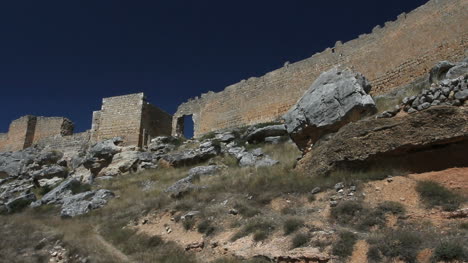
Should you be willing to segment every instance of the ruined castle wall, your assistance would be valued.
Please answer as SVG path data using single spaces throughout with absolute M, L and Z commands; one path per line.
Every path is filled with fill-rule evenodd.
M 35 130 L 34 135 L 33 143 L 36 143 L 42 139 L 45 138 L 56 135 L 66 136 L 68 135 L 72 135 L 73 133 L 74 126 L 72 122 L 66 118 L 60 117 L 37 117 L 36 126 Z
M 6 142 L 3 149 L 0 149 L 0 151 L 16 151 L 21 150 L 32 145 L 33 140 L 34 136 L 34 132 L 36 123 L 36 117 L 28 115 L 29 116 L 24 116 L 14 121 L 10 124 Z
M 399 86 L 413 81 L 427 73 L 434 64 L 441 60 L 457 61 L 467 56 L 468 38 L 468 0 L 433 0 L 408 14 L 401 14 L 396 21 L 386 23 L 384 28 L 376 27 L 371 34 L 365 34 L 344 44 L 337 42 L 334 48 L 330 48 L 307 59 L 291 64 L 258 78 L 252 78 L 230 86 L 218 93 L 211 92 L 181 105 L 173 117 L 173 134 L 177 135 L 178 128 L 182 116 L 193 114 L 195 125 L 195 137 L 211 131 L 277 120 L 291 108 L 321 73 L 338 64 L 351 68 L 364 74 L 373 84 L 372 95 L 384 94 Z
M 152 138 L 159 136 L 170 136 L 171 134 L 172 116 L 159 108 L 148 103 L 145 103 L 143 108 L 142 121 L 142 130 L 143 144 L 147 145 Z
M 121 136 L 127 145 L 141 145 L 142 140 L 141 136 L 141 119 L 143 110 L 144 96 L 143 92 L 142 93 L 134 94 L 105 98 L 103 100 L 101 111 L 94 117 L 98 117 L 95 121 L 93 117 L 93 127 L 98 127 L 96 131 L 94 131 L 93 137 L 98 141 L 115 137 Z
M 51 149 L 56 150 L 63 152 L 65 157 L 70 157 L 78 153 L 83 152 L 89 147 L 90 144 L 91 134 L 90 130 L 85 132 L 79 133 L 71 135 L 56 135 L 44 138 L 43 138 L 36 143 L 42 147 L 47 147 Z
M 6 133 L 0 133 L 0 152 L 6 147 L 8 138 L 8 134 Z

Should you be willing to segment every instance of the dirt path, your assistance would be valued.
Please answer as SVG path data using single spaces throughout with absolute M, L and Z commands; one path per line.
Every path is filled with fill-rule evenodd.
M 129 259 L 127 255 L 126 255 L 121 251 L 113 245 L 104 239 L 99 233 L 98 229 L 95 229 L 95 237 L 96 239 L 102 246 L 107 252 L 120 262 L 129 262 L 127 263 L 133 262 L 133 261 Z

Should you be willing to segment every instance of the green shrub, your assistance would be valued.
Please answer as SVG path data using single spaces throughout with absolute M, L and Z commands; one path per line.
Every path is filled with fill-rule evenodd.
M 272 222 L 260 219 L 261 218 L 255 218 L 242 227 L 242 229 L 235 234 L 231 239 L 231 241 L 234 241 L 238 239 L 250 235 L 248 234 L 255 233 L 257 236 L 257 238 L 266 238 L 274 229 L 274 225 Z
M 198 224 L 197 229 L 199 233 L 202 233 L 206 235 L 207 236 L 211 235 L 215 230 L 215 227 L 213 226 L 211 221 L 207 220 L 204 220 Z
M 419 181 L 416 188 L 421 198 L 426 205 L 431 208 L 436 206 L 440 206 L 446 211 L 453 211 L 459 208 L 462 201 L 462 197 L 457 194 L 452 192 L 443 186 L 433 181 Z
M 360 215 L 360 212 L 364 210 L 364 207 L 362 201 L 342 201 L 344 202 L 340 202 L 337 206 L 332 208 L 330 214 L 332 218 L 336 221 L 341 224 L 349 224 L 355 221 L 356 217 Z
M 385 201 L 377 206 L 375 209 L 365 209 L 361 214 L 361 219 L 359 220 L 358 229 L 363 230 L 367 230 L 374 226 L 385 226 L 386 222 L 386 214 L 403 215 L 405 212 L 405 208 L 401 203 L 397 202 L 389 201 Z
M 404 207 L 401 203 L 392 201 L 386 201 L 378 205 L 377 210 L 384 214 L 386 214 L 390 213 L 396 215 L 402 215 L 406 212 Z
M 257 242 L 264 240 L 269 237 L 269 231 L 261 230 L 257 230 L 259 231 L 255 231 L 253 236 L 253 240 Z
M 290 218 L 286 219 L 283 225 L 284 234 L 287 235 L 288 235 L 294 232 L 300 228 L 304 225 L 304 221 L 302 219 L 296 218 Z
M 420 234 L 416 232 L 412 232 L 407 230 L 392 230 L 384 233 L 384 235 L 374 239 L 369 239 L 368 242 L 371 246 L 368 255 L 368 259 L 376 261 L 380 255 L 393 259 L 399 258 L 407 262 L 415 262 L 418 252 L 423 240 Z
M 185 218 L 182 223 L 185 230 L 190 230 L 194 227 L 195 223 L 195 220 L 192 218 Z
M 309 235 L 303 233 L 299 233 L 295 235 L 292 240 L 292 248 L 295 248 L 303 246 L 307 243 L 308 243 L 310 239 Z
M 239 214 L 245 217 L 249 218 L 254 216 L 260 213 L 260 211 L 259 210 L 245 204 L 240 203 L 236 203 L 234 206 L 235 209 L 238 210 Z
M 438 262 L 439 261 L 449 261 L 460 260 L 458 261 L 468 260 L 467 256 L 468 256 L 464 248 L 459 242 L 451 241 L 446 241 L 441 243 L 435 248 L 433 256 L 434 260 Z
M 341 232 L 339 235 L 339 240 L 335 243 L 334 243 L 332 251 L 333 254 L 342 258 L 345 258 L 351 256 L 353 251 L 354 246 L 357 241 L 357 237 L 358 236 L 353 233 L 349 232 Z

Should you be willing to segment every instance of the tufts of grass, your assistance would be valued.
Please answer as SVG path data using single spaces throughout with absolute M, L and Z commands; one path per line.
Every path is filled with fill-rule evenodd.
M 468 253 L 460 243 L 461 242 L 449 241 L 445 241 L 437 245 L 435 249 L 433 254 L 433 258 L 436 262 L 443 261 L 445 262 L 458 260 L 459 261 L 463 261 L 468 260 Z
M 357 235 L 353 233 L 349 232 L 341 232 L 339 235 L 339 240 L 333 245 L 332 252 L 333 254 L 342 258 L 346 258 L 352 255 L 353 250 L 354 246 L 357 241 Z
M 427 206 L 431 208 L 436 206 L 440 206 L 446 211 L 453 211 L 459 208 L 462 202 L 462 197 L 434 181 L 419 181 L 417 185 L 416 189 L 420 196 L 422 200 Z
M 300 228 L 304 225 L 304 221 L 302 219 L 298 218 L 290 218 L 286 219 L 283 225 L 284 234 L 286 235 L 290 235 L 291 234 Z
M 272 231 L 273 231 L 275 227 L 273 223 L 270 221 L 264 220 L 260 218 L 254 218 L 248 222 L 231 238 L 231 241 L 235 241 L 240 238 L 247 236 L 253 233 L 254 233 L 254 239 L 255 241 L 259 241 L 267 238 Z
M 292 240 L 292 248 L 302 247 L 303 246 L 308 243 L 310 239 L 309 235 L 303 233 L 299 233 L 295 235 Z

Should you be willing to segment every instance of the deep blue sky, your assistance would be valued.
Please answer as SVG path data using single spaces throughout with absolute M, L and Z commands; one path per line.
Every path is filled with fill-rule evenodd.
M 396 18 L 398 14 L 410 11 L 428 1 L 424 0 L 341 0 L 327 1 L 305 0 L 237 0 L 233 1 L 207 0 L 191 1 L 169 0 L 164 1 L 154 0 L 129 1 L 117 0 L 92 0 L 88 1 L 70 0 L 51 1 L 45 0 L 12 0 L 0 2 L 0 132 L 6 132 L 10 121 L 26 114 L 49 116 L 66 116 L 76 123 L 76 131 L 83 131 L 90 128 L 92 111 L 100 108 L 101 98 L 143 91 L 148 95 L 149 101 L 170 113 L 174 113 L 178 105 L 190 98 L 210 90 L 219 91 L 228 85 L 253 76 L 258 76 L 282 66 L 287 61 L 296 62 L 334 45 L 337 40 L 346 41 L 355 38 L 362 33 L 369 33 L 374 26 Z

